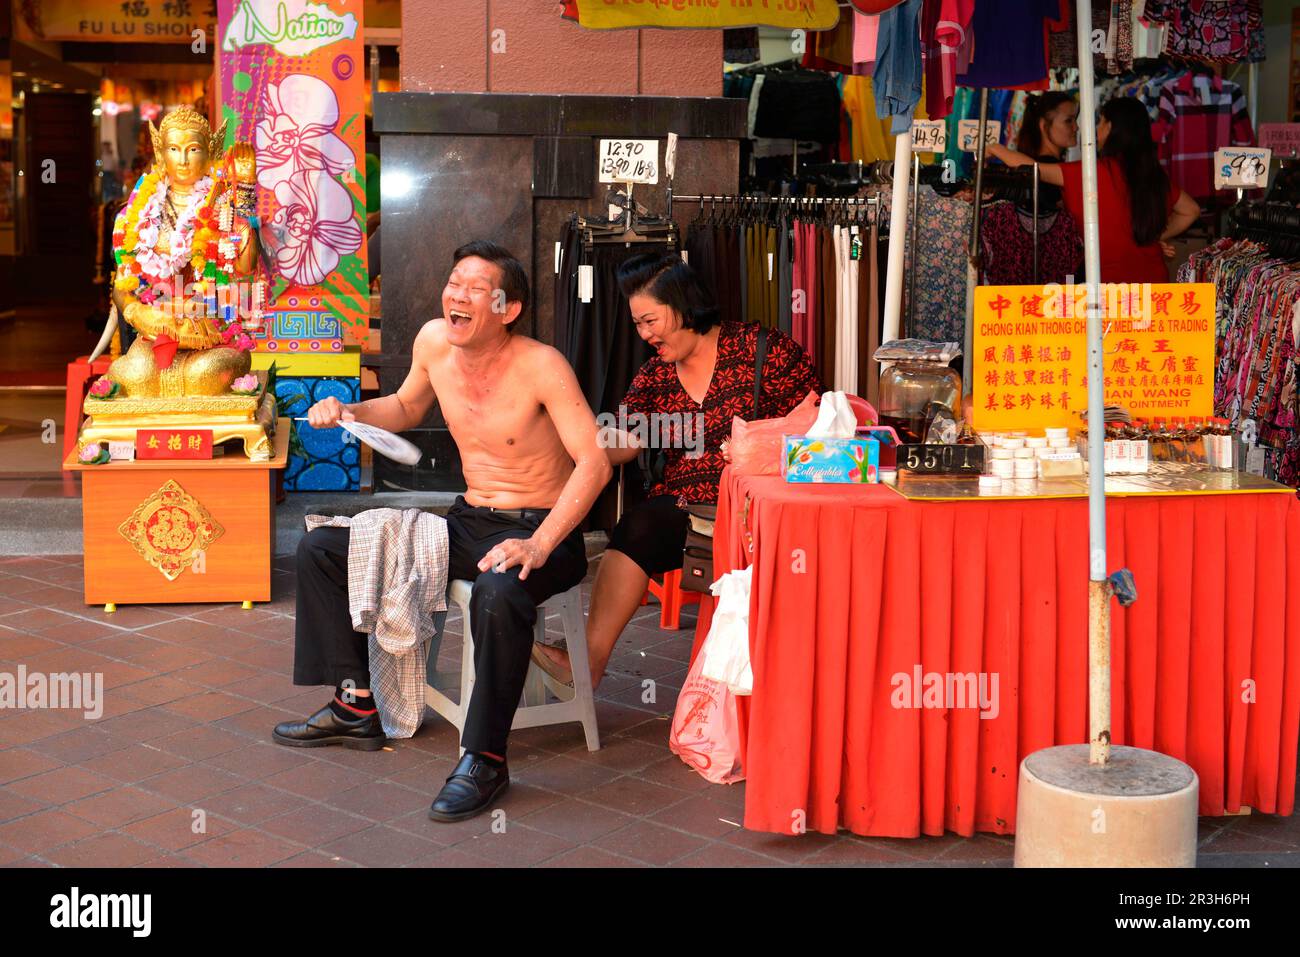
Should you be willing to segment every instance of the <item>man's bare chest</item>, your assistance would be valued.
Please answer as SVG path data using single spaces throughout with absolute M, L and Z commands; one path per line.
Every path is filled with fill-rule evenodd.
M 545 416 L 545 411 L 530 390 L 517 374 L 504 373 L 477 379 L 454 373 L 447 373 L 432 382 L 442 414 L 458 444 L 467 443 L 472 446 L 515 447 L 526 445 L 535 438 Z

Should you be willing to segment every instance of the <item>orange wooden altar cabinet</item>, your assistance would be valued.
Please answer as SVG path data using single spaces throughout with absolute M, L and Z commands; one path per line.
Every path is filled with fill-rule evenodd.
M 274 436 L 274 453 L 270 461 L 252 462 L 240 451 L 210 459 L 116 461 L 100 465 L 81 464 L 74 449 L 63 462 L 64 470 L 82 473 L 84 560 L 84 593 L 86 604 L 104 604 L 109 612 L 119 603 L 204 603 L 269 601 L 275 528 L 275 471 L 286 467 L 291 422 L 281 418 Z

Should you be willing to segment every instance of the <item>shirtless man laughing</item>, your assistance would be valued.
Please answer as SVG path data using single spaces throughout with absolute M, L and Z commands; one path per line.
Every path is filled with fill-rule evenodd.
M 476 241 L 459 248 L 442 299 L 443 317 L 428 322 L 416 336 L 410 373 L 396 393 L 349 406 L 329 397 L 308 410 L 310 425 L 325 429 L 350 418 L 398 433 L 421 425 L 436 400 L 460 453 L 467 490 L 448 511 L 449 579 L 473 581 L 470 604 L 476 675 L 461 743 L 465 753 L 429 809 L 431 819 L 457 821 L 482 812 L 507 787 L 506 741 L 528 670 L 538 603 L 581 582 L 588 566 L 579 524 L 612 474 L 605 451 L 597 445 L 597 425 L 571 367 L 557 350 L 511 331 L 529 301 L 524 267 L 494 242 Z M 299 547 L 294 684 L 337 686 L 334 701 L 306 720 L 278 725 L 272 737 L 279 743 L 303 748 L 334 744 L 366 750 L 382 748 L 385 738 L 370 691 L 366 635 L 351 628 L 347 586 L 348 528 L 320 527 L 305 535 Z

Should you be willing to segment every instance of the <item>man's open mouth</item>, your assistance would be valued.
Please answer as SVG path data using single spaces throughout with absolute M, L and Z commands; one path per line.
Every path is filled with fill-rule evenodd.
M 449 319 L 454 326 L 462 326 L 472 322 L 472 318 L 468 313 L 461 311 L 453 310 L 449 312 Z

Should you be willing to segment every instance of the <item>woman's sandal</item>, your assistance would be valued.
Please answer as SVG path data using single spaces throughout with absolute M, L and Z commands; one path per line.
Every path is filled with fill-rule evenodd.
M 571 688 L 575 686 L 571 675 L 566 679 L 556 663 L 542 651 L 540 643 L 534 642 L 531 649 L 530 659 L 547 675 L 558 684 Z

